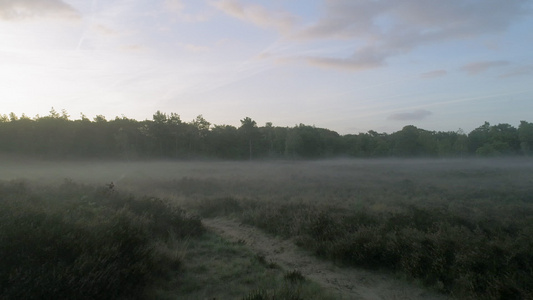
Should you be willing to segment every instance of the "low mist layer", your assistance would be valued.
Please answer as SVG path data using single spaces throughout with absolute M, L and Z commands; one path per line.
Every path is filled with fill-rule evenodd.
M 109 161 L 47 161 L 22 158 L 0 159 L 2 165 L 0 180 L 25 179 L 47 183 L 56 183 L 69 179 L 79 182 L 102 184 L 114 182 L 118 189 L 134 189 L 141 185 L 147 193 L 155 191 L 163 183 L 181 182 L 184 191 L 192 192 L 194 188 L 192 183 L 206 182 L 206 189 L 196 191 L 201 194 L 209 191 L 224 194 L 235 194 L 243 196 L 254 196 L 253 192 L 247 193 L 250 185 L 259 190 L 270 190 L 274 193 L 298 193 L 302 197 L 309 192 L 299 189 L 304 186 L 312 191 L 322 188 L 330 189 L 335 188 L 349 192 L 358 189 L 386 187 L 387 185 L 402 184 L 407 180 L 416 185 L 451 188 L 480 189 L 490 189 L 499 187 L 514 188 L 528 188 L 533 181 L 533 161 L 528 159 L 392 159 L 356 160 L 352 159 L 313 161 L 234 162 L 220 161 L 143 161 L 139 162 Z

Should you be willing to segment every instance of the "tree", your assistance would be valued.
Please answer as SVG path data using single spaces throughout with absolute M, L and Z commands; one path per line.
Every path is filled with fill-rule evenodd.
M 401 156 L 413 156 L 420 153 L 421 145 L 419 141 L 419 129 L 413 125 L 409 125 L 404 127 L 401 131 L 394 133 L 393 136 L 395 142 L 394 147 L 394 154 Z
M 198 134 L 201 138 L 205 138 L 209 131 L 209 129 L 211 125 L 211 123 L 206 120 L 203 116 L 204 115 L 198 115 L 196 118 L 192 123 L 197 130 L 198 130 Z
M 249 155 L 249 159 L 252 160 L 253 150 L 252 151 L 253 145 L 253 140 L 257 137 L 258 133 L 257 123 L 249 117 L 245 117 L 244 119 L 240 120 L 241 124 L 239 128 L 239 130 L 248 142 Z
M 94 118 L 94 122 L 99 123 L 103 123 L 107 122 L 106 117 L 102 115 L 98 115 Z
M 518 128 L 518 132 L 521 150 L 524 155 L 530 155 L 533 149 L 533 123 L 529 123 L 525 121 L 521 121 L 519 126 Z
M 151 121 L 147 121 L 145 125 L 141 130 L 148 139 L 151 145 L 148 147 L 155 151 L 159 156 L 176 157 L 180 156 L 180 149 L 184 148 L 180 142 L 186 140 L 186 125 L 181 120 L 180 116 L 174 112 L 168 115 L 158 110 L 153 116 Z
M 60 118 L 60 116 L 58 112 L 53 108 L 55 107 L 52 107 L 49 113 L 50 113 L 49 117 L 52 118 L 57 119 L 55 118 Z
M 206 150 L 205 144 L 207 136 L 208 136 L 211 123 L 206 120 L 202 115 L 198 115 L 195 119 L 188 123 L 182 124 L 183 125 L 179 128 L 183 128 L 183 135 L 187 141 L 188 149 L 187 151 L 189 155 L 195 155 L 204 154 Z
M 49 115 L 35 120 L 36 122 L 35 126 L 36 130 L 35 139 L 38 141 L 35 146 L 38 152 L 54 157 L 63 157 L 68 155 L 72 155 L 73 143 L 73 139 L 76 134 L 74 128 L 68 118 L 64 118 L 52 108 Z
M 298 126 L 293 128 L 289 128 L 285 136 L 285 146 L 284 153 L 286 157 L 292 158 L 296 156 L 297 154 L 298 148 L 301 142 L 301 138 L 298 129 L 297 131 Z
M 61 114 L 60 118 L 65 120 L 69 120 L 70 116 L 66 110 L 64 109 L 63 108 Z
M 268 150 L 267 151 L 268 155 L 272 157 L 274 154 L 274 130 L 272 122 L 267 122 L 263 128 L 261 128 L 263 138 L 265 143 Z
M 149 134 L 154 140 L 155 145 L 156 143 L 157 152 L 159 156 L 163 156 L 167 151 L 167 145 L 170 138 L 170 134 L 168 126 L 168 118 L 166 114 L 158 110 L 155 114 L 153 114 L 152 122 L 150 123 L 148 128 Z
M 519 139 L 518 130 L 514 127 L 509 124 L 503 123 L 491 127 L 489 133 L 489 142 L 496 150 L 499 154 L 514 154 L 519 152 L 520 148 L 520 143 Z
M 18 118 L 15 113 L 11 112 L 9 115 L 9 118 L 11 122 L 13 122 L 17 120 L 18 120 Z
M 107 123 L 108 131 L 113 134 L 114 140 L 113 154 L 123 158 L 130 159 L 138 157 L 143 149 L 143 136 L 139 129 L 139 124 L 136 120 L 127 118 L 123 115 L 122 117 L 115 117 L 114 120 Z
M 481 147 L 486 143 L 488 142 L 490 127 L 490 123 L 488 122 L 484 122 L 483 126 L 478 127 L 468 134 L 468 146 L 470 153 L 476 153 L 477 149 Z
M 238 130 L 236 127 L 229 125 L 215 125 L 211 130 L 208 136 L 207 140 L 208 148 L 210 152 L 209 154 L 215 157 L 225 159 L 238 159 L 242 158 L 244 153 L 241 152 L 241 147 L 239 147 L 239 135 Z
M 469 143 L 469 148 L 472 153 L 483 156 L 488 156 L 504 154 L 510 154 L 517 153 L 520 147 L 520 143 L 517 129 L 508 124 L 500 124 L 492 126 L 486 121 L 483 125 L 475 129 L 468 135 Z
M 174 154 L 177 158 L 179 156 L 180 148 L 182 148 L 183 147 L 179 147 L 184 143 L 180 143 L 180 141 L 185 140 L 184 138 L 185 134 L 185 128 L 183 123 L 180 117 L 177 113 L 171 113 L 167 120 L 168 126 L 169 126 L 170 134 L 174 139 Z
M 462 129 L 460 129 L 456 132 L 457 136 L 457 137 L 452 146 L 453 154 L 457 156 L 463 156 L 468 154 L 468 138 L 466 134 L 464 133 Z

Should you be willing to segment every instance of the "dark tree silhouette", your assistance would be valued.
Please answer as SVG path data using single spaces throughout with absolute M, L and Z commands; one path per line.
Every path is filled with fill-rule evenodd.
M 255 121 L 248 117 L 245 118 L 241 120 L 240 119 L 241 125 L 240 129 L 239 130 L 243 135 L 247 141 L 248 142 L 249 156 L 249 160 L 252 160 L 253 152 L 253 142 L 258 135 L 258 131 L 257 124 Z
M 200 115 L 190 122 L 183 122 L 177 113 L 166 114 L 158 110 L 151 120 L 139 121 L 122 116 L 109 121 L 101 114 L 91 120 L 82 114 L 80 120 L 71 120 L 69 114 L 63 109 L 60 114 L 52 108 L 49 115 L 30 118 L 23 114 L 19 117 L 13 113 L 0 116 L 0 152 L 21 154 L 47 158 L 120 158 L 124 159 L 147 158 L 171 158 L 180 159 L 206 157 L 224 159 L 288 158 L 318 159 L 337 156 L 368 157 L 400 156 L 405 157 L 425 156 L 438 157 L 513 155 L 531 155 L 533 148 L 533 123 L 521 121 L 518 129 L 509 124 L 492 125 L 486 122 L 467 135 L 460 130 L 456 132 L 437 132 L 424 130 L 411 125 L 405 126 L 402 130 L 390 134 L 373 131 L 341 136 L 335 131 L 302 124 L 292 127 L 278 127 L 269 122 L 259 128 L 256 122 L 248 116 L 241 120 L 239 128 L 229 125 L 213 125 Z

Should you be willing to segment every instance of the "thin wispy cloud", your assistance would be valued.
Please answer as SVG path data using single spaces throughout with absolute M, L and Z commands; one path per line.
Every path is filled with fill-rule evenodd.
M 100 34 L 106 36 L 114 36 L 118 34 L 118 32 L 104 25 L 100 24 L 94 26 L 94 30 Z
M 403 121 L 415 121 L 422 120 L 432 115 L 432 111 L 424 110 L 420 109 L 422 110 L 417 110 L 412 112 L 408 112 L 396 113 L 391 115 L 387 118 L 388 120 Z
M 198 53 L 207 52 L 211 50 L 210 47 L 198 45 L 192 44 L 186 44 L 185 43 L 184 48 L 191 52 Z
M 351 57 L 328 58 L 326 61 L 333 63 L 320 65 L 336 68 L 343 62 L 347 64 L 347 69 L 359 70 L 364 69 L 357 66 L 353 67 L 355 62 L 368 62 L 365 49 L 372 49 L 378 53 L 379 60 L 373 59 L 375 66 L 385 65 L 390 57 L 408 53 L 418 47 L 450 41 L 461 40 L 465 38 L 474 38 L 503 32 L 515 21 L 528 13 L 527 6 L 531 3 L 527 0 L 505 1 L 475 1 L 453 0 L 446 1 L 434 0 L 408 0 L 404 1 L 388 0 L 364 1 L 342 0 L 326 1 L 324 15 L 315 23 L 305 27 L 292 35 L 292 38 L 303 40 L 331 39 L 354 40 L 360 43 Z M 313 64 L 318 60 L 314 58 L 308 61 Z
M 376 68 L 382 66 L 384 62 L 386 56 L 379 52 L 374 52 L 369 49 L 363 49 L 366 51 L 358 51 L 356 55 L 348 58 L 315 57 L 308 57 L 304 59 L 311 65 L 326 68 L 330 68 L 342 70 L 353 71 L 359 71 Z
M 533 73 L 533 65 L 525 65 L 527 66 L 523 66 L 517 67 L 507 72 L 500 75 L 499 78 L 507 78 L 521 76 L 532 75 Z
M 430 79 L 442 77 L 447 75 L 447 71 L 445 70 L 437 70 L 433 71 L 427 72 L 420 74 L 420 78 L 426 79 Z
M 169 10 L 170 12 L 179 13 L 177 14 L 182 13 L 185 7 L 185 4 L 180 0 L 165 0 L 164 3 L 165 8 Z
M 482 73 L 485 72 L 490 69 L 497 68 L 509 65 L 511 63 L 507 61 L 481 61 L 479 62 L 475 62 L 467 64 L 461 67 L 461 70 L 465 72 L 469 75 L 477 75 Z
M 122 51 L 129 52 L 140 52 L 148 49 L 147 48 L 147 47 L 142 45 L 136 44 L 132 44 L 130 45 L 123 45 L 121 48 Z
M 174 14 L 180 21 L 187 22 L 203 22 L 209 20 L 210 14 L 206 12 L 196 13 L 190 13 L 186 11 L 187 7 L 184 2 L 185 1 L 179 0 L 165 0 L 163 3 L 163 7 L 170 13 Z
M 292 29 L 296 21 L 296 18 L 288 12 L 284 11 L 271 11 L 260 5 L 254 4 L 244 4 L 236 0 L 220 0 L 222 1 L 213 2 L 213 6 L 228 15 L 263 28 L 272 29 L 276 29 L 281 33 L 285 34 Z
M 61 0 L 2 0 L 0 3 L 0 20 L 9 21 L 16 21 L 39 18 L 48 18 L 76 20 L 81 18 L 80 14 L 71 6 Z

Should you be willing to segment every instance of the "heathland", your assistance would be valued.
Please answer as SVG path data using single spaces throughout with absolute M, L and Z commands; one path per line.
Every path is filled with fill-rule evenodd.
M 361 268 L 391 274 L 413 285 L 423 285 L 429 289 L 457 299 L 531 299 L 533 294 L 533 161 L 527 158 L 409 159 L 234 162 L 208 161 L 66 162 L 11 157 L 3 160 L 0 173 L 2 202 L 1 247 L 3 263 L 0 280 L 3 296 L 14 298 L 22 291 L 36 295 L 49 295 L 66 291 L 96 295 L 129 297 L 133 294 L 171 299 L 179 296 L 195 299 L 204 297 L 264 299 L 283 298 L 304 299 L 313 294 L 316 299 L 333 297 L 304 278 L 298 270 L 281 270 L 275 265 L 252 253 L 230 261 L 231 253 L 246 253 L 246 243 L 227 243 L 204 229 L 201 219 L 221 218 L 243 223 L 292 242 L 308 253 L 346 268 Z M 234 283 L 226 288 L 205 290 L 205 286 L 216 286 L 215 282 Z M 35 290 L 15 289 L 31 283 Z M 203 264 L 206 256 L 213 258 L 208 268 Z M 218 262 L 213 253 L 225 253 Z M 221 268 L 221 261 L 233 264 Z M 113 190 L 105 185 L 114 182 Z M 117 289 L 126 293 L 117 296 Z

